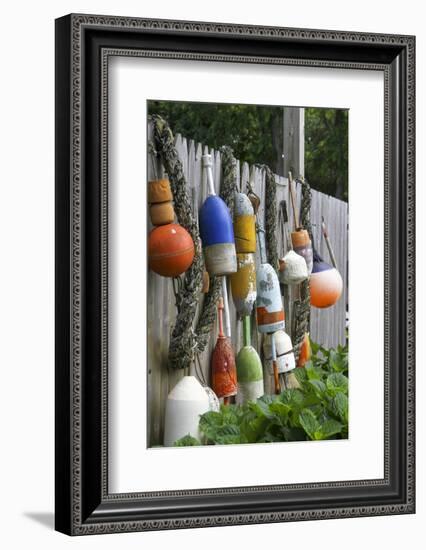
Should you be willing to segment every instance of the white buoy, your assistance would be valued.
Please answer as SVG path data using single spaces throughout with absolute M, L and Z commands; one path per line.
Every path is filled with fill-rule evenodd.
M 187 435 L 190 435 L 200 440 L 199 422 L 200 416 L 210 410 L 210 399 L 208 394 L 205 389 L 194 376 L 184 376 L 169 393 L 166 403 L 165 417 L 164 446 L 171 447 L 179 439 Z
M 220 411 L 220 402 L 217 396 L 213 390 L 213 389 L 208 386 L 203 386 L 203 388 L 208 396 L 209 400 L 209 411 L 218 412 Z
M 308 270 L 306 262 L 303 257 L 292 250 L 290 250 L 280 261 L 280 266 L 279 279 L 282 284 L 293 285 L 299 284 L 308 278 Z
M 296 367 L 292 344 L 290 336 L 281 329 L 273 334 L 276 350 L 276 362 L 279 374 L 286 373 L 292 370 Z M 269 369 L 270 374 L 274 374 L 273 365 L 272 341 L 270 333 L 264 338 L 263 349 L 265 360 L 265 366 Z

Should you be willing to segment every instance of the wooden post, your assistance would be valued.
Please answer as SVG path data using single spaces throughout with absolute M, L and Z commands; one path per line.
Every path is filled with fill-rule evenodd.
M 304 108 L 292 107 L 283 107 L 283 171 L 285 176 L 291 172 L 293 178 L 297 178 L 304 177 L 305 172 L 304 167 L 304 138 Z M 292 330 L 294 322 L 295 302 L 298 298 L 296 289 L 291 289 L 290 292 L 288 313 L 287 311 L 286 328 L 292 339 L 294 335 Z M 289 191 L 288 205 L 294 198 Z M 296 224 L 295 210 L 293 208 L 293 219 Z
M 288 174 L 288 172 L 292 172 L 294 178 L 298 178 L 305 175 L 304 166 L 304 108 L 290 107 L 284 107 L 283 124 L 283 153 L 284 175 Z

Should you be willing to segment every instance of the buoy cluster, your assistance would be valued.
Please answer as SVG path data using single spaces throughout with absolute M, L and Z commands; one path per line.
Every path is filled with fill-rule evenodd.
M 291 338 L 285 331 L 285 316 L 282 294 L 282 285 L 297 285 L 309 279 L 312 306 L 322 308 L 332 306 L 338 299 L 342 291 L 342 280 L 336 267 L 326 263 L 313 248 L 308 232 L 298 224 L 292 186 L 290 188 L 295 218 L 295 230 L 290 233 L 287 224 L 286 204 L 282 206 L 283 242 L 287 241 L 287 251 L 280 260 L 279 275 L 267 261 L 264 231 L 256 221 L 258 202 L 256 198 L 240 192 L 235 193 L 233 218 L 227 205 L 214 191 L 211 155 L 203 155 L 202 162 L 208 186 L 208 195 L 199 212 L 199 228 L 205 266 L 204 285 L 208 287 L 208 277 L 222 277 L 222 291 L 217 306 L 218 336 L 210 359 L 211 387 L 201 385 L 195 376 L 184 376 L 169 394 L 166 404 L 164 446 L 171 446 L 178 439 L 188 434 L 200 439 L 198 424 L 199 416 L 207 411 L 218 410 L 220 398 L 226 406 L 234 398 L 239 402 L 253 401 L 264 395 L 264 379 L 262 362 L 257 351 L 251 344 L 251 317 L 255 313 L 257 330 L 263 339 L 262 349 L 265 369 L 273 377 L 275 393 L 280 393 L 287 376 L 296 368 L 296 362 Z M 183 227 L 174 222 L 173 198 L 168 178 L 148 182 L 149 213 L 154 227 L 148 238 L 149 267 L 156 273 L 165 277 L 178 277 L 190 267 L 194 257 L 194 244 L 190 235 Z M 243 345 L 236 356 L 231 341 L 227 284 L 229 276 L 233 302 L 243 329 Z M 311 356 L 309 334 L 306 332 L 298 357 L 297 366 L 303 367 Z M 260 263 L 256 264 L 256 247 L 260 252 Z
M 148 235 L 148 257 L 150 269 L 161 276 L 168 277 L 177 277 L 186 271 L 192 263 L 194 258 L 194 243 L 188 231 L 178 224 L 174 223 L 174 210 L 172 201 L 173 197 L 168 178 L 148 181 L 148 194 L 149 210 L 152 224 L 156 226 Z

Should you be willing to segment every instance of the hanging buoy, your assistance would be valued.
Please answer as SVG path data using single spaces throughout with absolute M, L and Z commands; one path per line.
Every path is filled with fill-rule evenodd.
M 277 275 L 275 271 L 270 264 L 266 263 L 266 259 L 264 235 L 264 230 L 259 228 L 258 236 L 261 261 L 261 265 L 257 267 L 256 278 L 257 293 L 256 306 L 256 311 L 258 330 L 263 333 L 271 333 L 285 328 L 284 311 L 282 303 L 279 283 Z
M 256 248 L 255 217 L 252 204 L 248 196 L 242 193 L 235 193 L 234 210 L 234 225 L 235 245 L 237 253 L 256 253 Z
M 232 274 L 230 278 L 232 295 L 235 307 L 240 316 L 251 315 L 256 299 L 257 294 L 256 287 L 256 272 L 255 255 L 250 253 L 237 253 L 237 272 Z
M 156 273 L 165 277 L 175 277 L 186 271 L 192 263 L 194 256 L 194 245 L 190 234 L 181 226 L 177 224 L 167 224 L 155 228 L 149 233 L 148 240 L 148 257 L 150 269 Z
M 308 278 L 308 271 L 305 259 L 301 256 L 292 250 L 292 243 L 288 223 L 288 219 L 287 204 L 285 200 L 281 200 L 279 214 L 282 233 L 282 238 L 283 248 L 285 251 L 284 244 L 287 243 L 287 252 L 279 261 L 279 279 L 281 284 L 288 285 L 295 285 L 299 284 Z
M 338 270 L 323 260 L 319 254 L 315 250 L 314 257 L 313 268 L 309 283 L 310 283 L 310 301 L 312 306 L 319 308 L 327 308 L 333 306 L 338 300 L 342 294 L 343 286 L 342 278 Z
M 308 274 L 309 276 L 311 274 L 313 266 L 313 257 L 312 244 L 308 232 L 300 226 L 296 204 L 296 199 L 291 172 L 289 172 L 289 184 L 290 196 L 293 210 L 295 231 L 291 233 L 291 239 L 293 250 L 302 257 L 304 258 L 307 266 Z
M 279 268 L 279 279 L 282 284 L 293 285 L 299 284 L 308 278 L 308 271 L 307 264 L 304 258 L 293 250 L 289 250 L 283 258 L 279 260 L 280 267 Z
M 313 267 L 313 255 L 312 244 L 307 231 L 303 229 L 300 229 L 296 231 L 291 233 L 291 239 L 293 247 L 294 252 L 300 255 L 305 260 L 308 272 L 308 275 L 310 275 L 312 271 Z
M 237 391 L 237 375 L 234 352 L 231 344 L 229 340 L 225 335 L 223 331 L 223 323 L 222 314 L 224 306 L 222 297 L 220 298 L 218 306 L 219 332 L 217 341 L 211 357 L 211 366 L 212 388 L 218 398 L 224 398 L 225 405 L 230 397 L 236 395 Z
M 172 200 L 173 198 L 169 180 L 165 178 L 157 180 L 148 181 L 148 201 L 150 205 L 150 215 L 152 224 L 156 226 L 173 223 L 174 219 L 174 210 Z
M 237 265 L 235 245 L 233 228 L 231 216 L 228 208 L 225 202 L 219 197 L 215 193 L 212 174 L 212 162 L 211 155 L 202 155 L 203 166 L 206 170 L 208 186 L 209 186 L 209 195 L 200 209 L 199 218 L 199 226 L 203 249 L 206 269 L 210 276 L 218 276 L 231 274 L 237 271 Z
M 199 429 L 199 417 L 210 410 L 210 400 L 208 395 L 203 387 L 194 376 L 184 376 L 176 385 L 169 394 L 166 402 L 165 415 L 164 446 L 168 447 L 173 446 L 174 442 L 188 434 L 200 440 L 201 436 Z
M 166 178 L 161 178 L 163 179 L 152 180 L 148 182 L 148 203 L 152 204 L 168 202 L 173 200 L 173 197 L 171 189 L 169 180 Z
M 238 384 L 238 391 L 237 398 L 238 402 L 243 403 L 249 401 L 254 401 L 264 394 L 263 370 L 261 361 L 257 352 L 251 344 L 250 333 L 250 316 L 245 316 L 243 320 L 243 345 L 238 354 L 236 360 Z
M 172 202 L 166 202 L 162 203 L 154 204 L 150 205 L 150 215 L 151 221 L 153 225 L 158 226 L 173 223 L 174 219 L 174 210 Z
M 237 272 L 231 275 L 231 287 L 234 303 L 237 311 L 241 317 L 251 314 L 256 298 L 256 269 L 255 260 L 256 244 L 255 221 L 254 209 L 248 196 L 242 193 L 235 193 L 234 221 L 234 226 L 235 242 L 237 253 Z
M 312 353 L 309 335 L 309 333 L 305 333 L 300 350 L 297 365 L 297 367 L 304 367 L 307 362 L 311 359 Z
M 220 411 L 220 402 L 217 396 L 213 390 L 208 386 L 203 386 L 203 388 L 206 392 L 209 400 L 209 411 L 218 412 Z
M 276 358 L 278 373 L 281 374 L 286 373 L 292 370 L 296 367 L 292 343 L 289 335 L 283 330 L 279 330 L 273 334 L 276 348 Z M 265 365 L 269 370 L 270 374 L 274 374 L 273 368 L 272 347 L 272 335 L 268 334 L 265 338 L 263 344 L 263 351 L 265 359 Z
M 257 269 L 256 278 L 257 289 L 256 310 L 257 324 L 259 332 L 266 333 L 272 333 L 285 328 L 285 318 L 278 278 L 275 271 L 271 265 L 266 262 L 266 256 L 264 232 L 259 226 L 258 232 L 258 236 L 261 264 Z M 273 364 L 275 393 L 279 394 L 281 390 L 279 379 L 279 375 L 275 358 L 275 347 L 272 341 Z

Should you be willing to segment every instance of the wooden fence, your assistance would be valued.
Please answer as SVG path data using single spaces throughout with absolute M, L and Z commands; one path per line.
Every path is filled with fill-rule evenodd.
M 164 408 L 168 393 L 183 375 L 183 370 L 172 370 L 167 368 L 167 359 L 170 336 L 176 316 L 172 280 L 157 275 L 149 270 L 147 315 L 148 323 L 148 442 L 149 446 L 162 444 L 164 424 Z M 326 310 L 311 309 L 311 339 L 327 347 L 333 347 L 346 342 L 347 276 L 348 212 L 347 203 L 313 190 L 312 191 L 311 221 L 313 226 L 315 246 L 325 260 L 331 263 L 321 231 L 321 217 L 325 219 L 330 239 L 333 245 L 338 267 L 344 282 L 343 295 L 335 306 Z M 175 139 L 175 145 L 183 165 L 194 214 L 198 218 L 199 209 L 207 196 L 207 186 L 203 172 L 201 158 L 203 154 L 211 153 L 213 161 L 213 176 L 216 190 L 219 194 L 222 175 L 220 153 L 205 146 L 177 135 Z M 264 173 L 260 168 L 243 163 L 237 162 L 237 172 L 241 191 L 245 192 L 248 181 L 261 199 L 261 204 L 258 214 L 258 220 L 264 227 L 265 181 Z M 229 303 L 233 345 L 236 352 L 242 345 L 242 323 L 237 320 L 231 293 L 228 286 Z M 203 382 L 209 384 L 210 357 L 217 338 L 217 326 L 212 329 L 209 343 L 204 352 L 199 358 L 202 370 Z M 281 200 L 286 199 L 288 207 L 290 228 L 293 227 L 293 213 L 290 207 L 288 179 L 276 175 L 277 187 L 277 212 Z M 252 320 L 252 345 L 261 353 L 261 335 L 257 332 L 255 322 Z M 266 393 L 272 393 L 273 381 L 266 369 L 264 375 Z M 280 258 L 287 250 L 283 245 L 282 232 L 278 227 L 278 252 Z M 148 159 L 148 178 L 154 180 L 153 167 L 154 159 Z M 286 313 L 286 326 L 291 327 L 291 307 Z M 157 175 L 162 174 L 162 166 L 157 164 L 156 171 Z M 300 188 L 297 187 L 297 204 L 300 204 Z M 199 312 L 202 305 L 203 295 L 200 295 Z M 191 366 L 191 374 L 197 375 L 195 368 Z M 255 261 L 259 262 L 259 254 L 257 250 Z M 147 133 L 151 139 L 151 127 Z M 297 290 L 293 288 L 291 299 Z

